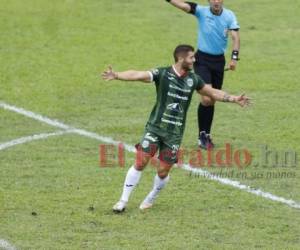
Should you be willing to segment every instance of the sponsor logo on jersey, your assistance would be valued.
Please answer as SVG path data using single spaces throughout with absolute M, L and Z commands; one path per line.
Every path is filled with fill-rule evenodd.
M 183 118 L 178 116 L 171 115 L 166 113 L 163 113 L 163 117 L 164 116 L 176 119 L 181 120 L 183 120 Z
M 162 122 L 172 124 L 178 126 L 182 126 L 183 124 L 182 123 L 178 121 L 174 121 L 168 120 L 164 118 L 161 118 L 161 120 Z
M 186 101 L 188 100 L 188 97 L 186 96 L 180 96 L 180 95 L 169 92 L 168 91 L 168 96 L 169 96 L 179 99 Z
M 183 89 L 179 87 L 172 84 L 170 84 L 169 87 L 173 89 L 175 89 L 181 91 L 185 93 L 190 93 L 191 91 L 191 89 Z
M 183 110 L 180 104 L 178 103 L 172 103 L 168 105 L 167 104 L 167 109 L 170 110 L 175 111 L 181 113 L 183 112 Z
M 188 78 L 187 81 L 187 85 L 190 87 L 192 87 L 194 83 L 192 78 Z

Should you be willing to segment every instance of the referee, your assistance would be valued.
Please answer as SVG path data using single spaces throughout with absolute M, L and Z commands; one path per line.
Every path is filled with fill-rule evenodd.
M 204 6 L 191 2 L 184 2 L 180 0 L 165 0 L 174 6 L 196 17 L 198 21 L 198 49 L 195 56 L 197 61 L 194 64 L 194 69 L 197 74 L 201 76 L 204 82 L 211 84 L 215 89 L 221 89 L 223 83 L 225 64 L 225 59 L 224 55 L 227 45 L 229 32 L 231 34 L 232 42 L 232 49 L 231 60 L 228 67 L 229 70 L 235 70 L 237 62 L 239 58 L 240 41 L 239 34 L 239 25 L 234 13 L 230 10 L 223 7 L 223 0 L 208 0 L 210 6 Z M 198 107 L 199 147 L 206 149 L 210 149 L 214 147 L 210 133 L 214 114 L 214 107 L 215 101 L 209 97 L 205 96 L 201 96 L 201 101 Z

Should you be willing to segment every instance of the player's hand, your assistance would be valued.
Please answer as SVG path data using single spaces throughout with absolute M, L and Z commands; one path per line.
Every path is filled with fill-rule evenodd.
M 243 94 L 239 96 L 235 96 L 234 98 L 234 102 L 238 104 L 242 107 L 245 107 L 250 105 L 251 103 L 251 99 L 244 94 Z
M 104 71 L 102 74 L 102 78 L 107 81 L 109 81 L 113 80 L 118 79 L 118 77 L 117 73 L 113 71 L 112 66 L 110 66 L 109 65 L 108 70 Z

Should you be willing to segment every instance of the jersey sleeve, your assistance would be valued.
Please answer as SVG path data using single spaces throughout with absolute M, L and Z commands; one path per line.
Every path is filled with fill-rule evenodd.
M 197 4 L 194 15 L 199 18 L 201 17 L 202 14 L 203 16 L 203 10 L 204 10 L 203 6 Z
M 155 82 L 157 85 L 159 82 L 159 81 L 162 70 L 161 68 L 156 68 L 152 69 L 148 71 L 149 73 L 151 78 L 151 82 Z
M 196 81 L 195 88 L 198 92 L 200 90 L 204 87 L 205 83 L 204 81 L 199 75 L 195 74 Z
M 229 29 L 232 30 L 240 29 L 240 27 L 236 17 L 234 13 L 232 12 L 231 11 L 231 16 L 229 25 Z

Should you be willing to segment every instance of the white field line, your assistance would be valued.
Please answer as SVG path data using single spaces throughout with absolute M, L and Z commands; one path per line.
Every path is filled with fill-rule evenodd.
M 294 208 L 300 209 L 300 203 L 281 197 L 272 194 L 240 183 L 240 182 L 224 178 L 219 177 L 201 169 L 197 168 L 192 168 L 189 164 L 184 164 L 181 166 L 185 170 L 190 171 L 204 177 L 218 182 L 227 185 L 234 187 L 267 199 L 282 203 Z M 102 136 L 82 129 L 77 129 L 75 128 L 60 122 L 56 120 L 53 120 L 43 116 L 24 109 L 13 106 L 0 101 L 0 107 L 6 110 L 9 110 L 23 115 L 30 118 L 34 119 L 52 126 L 68 130 L 80 135 L 98 140 L 103 142 L 112 144 L 116 145 L 121 142 L 114 141 L 112 138 Z M 123 143 L 125 149 L 130 152 L 137 152 L 133 146 Z
M 41 122 L 55 127 L 70 131 L 77 134 L 94 139 L 110 144 L 117 145 L 123 142 L 118 142 L 113 140 L 112 138 L 106 137 L 90 132 L 81 129 L 77 129 L 71 126 L 65 124 L 53 119 L 51 119 L 24 109 L 13 106 L 0 101 L 0 107 L 6 110 L 7 110 L 21 114 L 25 116 Z M 123 143 L 125 149 L 130 152 L 135 152 L 135 148 L 132 146 Z
M 39 134 L 23 137 L 16 139 L 0 144 L 0 151 L 14 146 L 17 145 L 27 143 L 32 141 L 44 139 L 53 136 L 59 136 L 67 133 L 71 133 L 72 131 L 73 130 L 69 130 L 65 131 L 59 131 L 51 133 L 45 133 Z
M 287 205 L 291 207 L 300 209 L 300 203 L 298 203 L 292 200 L 289 200 L 285 198 L 277 196 L 267 192 L 265 192 L 260 189 L 256 189 L 246 185 L 242 184 L 238 181 L 231 180 L 227 178 L 222 178 L 207 171 L 198 168 L 194 168 L 187 164 L 184 164 L 180 166 L 180 167 L 195 174 L 195 176 L 202 176 L 208 179 L 212 180 L 217 181 L 225 185 L 228 185 L 245 191 L 265 198 L 271 200 L 279 202 Z
M 2 239 L 0 239 L 0 249 L 9 250 L 15 250 L 17 249 L 8 242 Z

